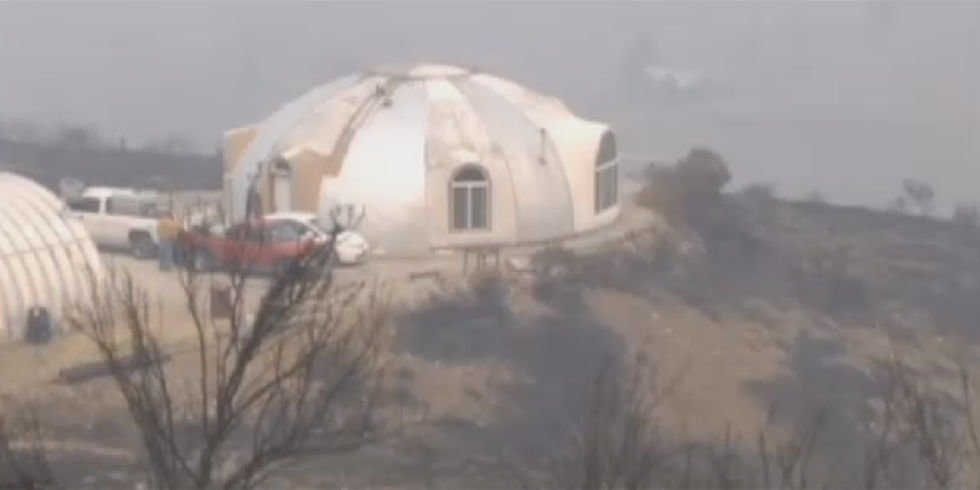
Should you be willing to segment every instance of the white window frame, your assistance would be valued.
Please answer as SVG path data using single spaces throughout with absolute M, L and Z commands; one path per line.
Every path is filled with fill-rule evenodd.
M 449 204 L 449 231 L 460 233 L 471 232 L 483 232 L 491 230 L 491 213 L 490 182 L 487 174 L 482 167 L 474 165 L 467 165 L 455 172 L 450 183 Z M 473 194 L 473 189 L 484 189 L 485 200 L 484 207 L 484 226 L 478 227 L 473 226 L 474 216 L 472 208 Z M 466 209 L 464 214 L 466 223 L 463 227 L 456 227 L 456 193 L 457 189 L 465 189 L 465 205 Z M 458 176 L 463 172 L 471 169 L 479 172 L 484 178 L 480 181 L 457 181 Z
M 599 214 L 619 204 L 618 154 L 614 135 L 607 130 L 602 136 L 600 140 L 594 173 L 594 213 Z M 603 154 L 611 147 L 611 158 L 604 161 L 597 160 L 607 155 Z M 609 179 L 613 179 L 611 196 L 609 191 Z
M 597 166 L 595 170 L 595 211 L 597 214 L 617 205 L 619 201 L 618 176 L 618 163 L 616 159 L 612 159 Z M 610 199 L 606 190 L 608 188 L 603 184 L 607 184 L 606 180 L 612 178 L 607 174 L 611 174 L 616 177 L 615 187 L 613 195 Z M 608 202 L 603 202 L 604 196 Z

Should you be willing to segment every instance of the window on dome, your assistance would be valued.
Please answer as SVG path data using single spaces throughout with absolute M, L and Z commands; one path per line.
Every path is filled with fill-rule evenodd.
M 618 201 L 618 182 L 617 155 L 615 139 L 611 132 L 607 131 L 603 135 L 600 143 L 595 165 L 595 212 L 599 213 L 615 205 Z
M 489 229 L 488 211 L 489 207 L 489 182 L 483 170 L 476 166 L 466 166 L 457 172 L 452 180 L 450 192 L 450 227 L 451 231 L 482 230 Z

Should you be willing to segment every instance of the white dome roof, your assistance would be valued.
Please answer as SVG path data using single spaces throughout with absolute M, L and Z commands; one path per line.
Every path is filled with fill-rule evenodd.
M 7 339 L 22 339 L 28 309 L 35 306 L 45 307 L 55 317 L 59 316 L 64 308 L 90 297 L 93 280 L 102 277 L 101 262 L 91 239 L 81 224 L 67 215 L 65 206 L 54 194 L 32 181 L 11 173 L 0 172 L 0 334 Z
M 306 173 L 295 185 L 301 196 L 318 195 L 317 212 L 338 204 L 362 205 L 367 212 L 363 225 L 374 243 L 396 239 L 403 244 L 415 239 L 414 247 L 450 245 L 459 241 L 512 243 L 545 240 L 572 234 L 594 225 L 592 176 L 600 140 L 609 129 L 606 125 L 578 118 L 557 98 L 540 95 L 510 81 L 476 71 L 447 65 L 420 64 L 404 66 L 383 66 L 322 85 L 285 106 L 261 123 L 226 134 L 229 178 L 232 219 L 242 220 L 247 189 L 262 164 L 283 158 L 295 167 L 317 167 L 321 173 Z M 435 187 L 446 187 L 455 168 L 472 163 L 486 169 L 494 189 L 494 232 L 442 239 L 446 231 L 433 221 L 448 220 Z M 310 208 L 309 197 L 299 197 L 298 208 Z

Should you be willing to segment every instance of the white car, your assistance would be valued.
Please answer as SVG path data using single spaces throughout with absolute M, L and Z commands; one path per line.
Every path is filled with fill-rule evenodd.
M 66 203 L 71 210 L 81 221 L 95 243 L 101 247 L 127 249 L 137 258 L 149 258 L 157 255 L 159 244 L 157 229 L 159 216 L 158 197 L 155 193 L 107 187 L 93 187 L 85 189 L 79 196 L 67 198 Z
M 358 233 L 348 230 L 344 230 L 337 235 L 334 248 L 338 262 L 345 265 L 357 264 L 363 261 L 370 248 L 366 239 Z M 293 212 L 281 212 L 265 215 L 263 219 L 268 222 L 273 221 L 290 221 L 295 223 L 305 231 L 299 235 L 310 234 L 327 240 L 330 235 L 329 225 L 325 225 L 319 217 L 313 213 Z

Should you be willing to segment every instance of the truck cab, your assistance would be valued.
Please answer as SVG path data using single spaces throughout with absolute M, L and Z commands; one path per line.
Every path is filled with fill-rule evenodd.
M 159 197 L 156 193 L 127 189 L 103 187 L 86 188 L 80 195 L 66 199 L 67 205 L 79 218 L 96 244 L 104 248 L 129 250 L 132 255 L 138 258 L 153 258 L 158 252 L 159 240 L 157 233 L 158 220 L 162 214 Z

